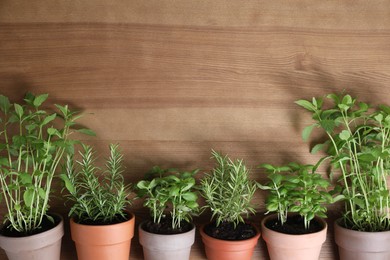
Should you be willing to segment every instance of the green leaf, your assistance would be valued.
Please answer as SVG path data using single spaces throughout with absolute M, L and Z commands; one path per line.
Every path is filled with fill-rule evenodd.
M 262 164 L 260 164 L 259 167 L 264 168 L 270 171 L 274 171 L 275 169 L 275 167 L 270 164 L 264 163 Z
M 301 208 L 300 206 L 296 205 L 292 206 L 289 208 L 290 213 L 291 212 L 299 212 Z
M 96 136 L 96 133 L 93 131 L 89 129 L 84 128 L 82 129 L 78 129 L 76 130 L 77 132 L 91 136 Z
M 66 188 L 71 194 L 75 192 L 74 186 L 73 185 L 69 178 L 66 174 L 60 174 L 60 177 L 64 182 Z
M 24 185 L 31 184 L 32 182 L 32 176 L 30 174 L 26 173 L 20 173 L 19 176 L 20 182 Z
M 47 129 L 47 133 L 50 135 L 56 135 L 61 138 L 61 136 L 57 129 L 55 128 L 50 127 L 50 128 Z
M 23 198 L 25 205 L 29 208 L 33 207 L 32 206 L 34 195 L 35 193 L 33 189 L 28 189 L 24 192 L 23 197 Z
M 0 107 L 1 111 L 2 111 L 6 114 L 7 114 L 11 106 L 10 102 L 9 101 L 8 97 L 4 96 L 5 95 L 0 95 Z
M 175 187 L 171 188 L 169 192 L 169 196 L 178 196 L 180 191 L 180 188 L 178 187 Z
M 379 114 L 374 117 L 376 121 L 381 122 L 383 121 L 383 115 L 381 114 Z
M 328 93 L 327 98 L 332 99 L 335 104 L 336 104 L 340 103 L 340 99 L 338 95 L 334 94 L 329 94 Z
M 333 198 L 332 202 L 334 203 L 345 199 L 345 196 L 341 194 L 338 195 L 334 197 Z
M 321 127 L 327 132 L 332 132 L 335 126 L 335 121 L 333 120 L 322 120 L 320 123 Z
M 42 94 L 40 95 L 35 97 L 34 101 L 33 102 L 33 106 L 37 108 L 42 105 L 43 101 L 44 103 L 48 97 L 48 94 Z
M 312 112 L 315 112 L 316 111 L 316 107 L 310 102 L 306 100 L 299 100 L 294 102 L 295 103 L 300 106 Z
M 316 125 L 317 124 L 312 124 L 314 125 L 310 125 L 306 127 L 305 127 L 302 133 L 302 139 L 305 141 L 307 141 L 309 138 L 313 129 Z
M 361 208 L 365 208 L 365 205 L 363 200 L 359 198 L 356 197 L 352 199 L 353 203 L 354 203 L 360 207 Z
M 9 162 L 7 158 L 5 157 L 1 157 L 0 160 L 0 166 L 4 166 L 8 167 L 9 166 Z
M 347 111 L 350 107 L 348 105 L 344 104 L 338 104 L 338 107 L 342 110 Z
M 323 149 L 325 145 L 324 143 L 319 143 L 321 144 L 317 144 L 312 148 L 311 153 L 311 154 L 315 154 L 319 151 L 323 150 Z
M 379 108 L 387 114 L 390 114 L 390 106 L 383 105 L 379 105 Z
M 349 95 L 345 95 L 342 100 L 342 104 L 348 105 L 352 104 L 352 100 L 353 101 L 351 96 Z
M 276 184 L 276 185 L 280 184 L 281 180 L 282 182 L 283 176 L 279 174 L 271 174 L 267 177 L 272 180 L 272 182 Z
M 24 113 L 23 107 L 22 106 L 18 104 L 14 104 L 15 111 L 19 118 L 23 118 L 22 117 Z
M 267 212 L 268 211 L 273 212 L 278 210 L 278 204 L 276 203 L 270 203 L 266 205 Z
M 271 190 L 272 188 L 268 186 L 263 185 L 257 182 L 256 183 L 257 185 L 260 189 L 265 190 Z
M 182 193 L 183 198 L 187 201 L 196 201 L 198 197 L 196 194 L 197 193 L 191 192 L 187 192 L 183 194 Z
M 344 130 L 339 134 L 339 138 L 342 140 L 346 140 L 345 141 L 349 139 L 351 136 L 349 131 L 348 130 Z
M 63 106 L 56 104 L 54 105 L 58 108 L 56 109 L 59 109 L 64 116 L 67 117 L 67 116 L 69 112 L 68 106 Z
M 55 221 L 53 217 L 49 215 L 45 215 L 48 220 L 53 223 L 55 223 Z
M 46 117 L 45 118 L 42 123 L 42 127 L 43 126 L 47 124 L 55 119 L 57 115 L 56 113 L 53 114 Z
M 44 189 L 42 188 L 38 188 L 38 195 L 39 195 L 41 199 L 45 199 L 46 197 L 46 193 Z
M 369 153 L 364 153 L 366 154 L 359 154 L 358 157 L 359 160 L 365 162 L 369 162 L 376 161 L 377 159 L 377 157 Z
M 141 180 L 143 181 L 139 181 L 136 186 L 138 187 L 136 188 L 143 189 L 148 189 L 150 185 L 150 182 L 149 181 Z

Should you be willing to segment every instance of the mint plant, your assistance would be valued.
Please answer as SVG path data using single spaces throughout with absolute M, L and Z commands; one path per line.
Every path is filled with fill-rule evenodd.
M 75 162 L 74 155 L 68 155 L 64 171 L 60 176 L 64 182 L 65 188 L 68 192 L 66 198 L 73 203 L 68 215 L 73 217 L 77 223 L 86 224 L 112 224 L 122 222 L 129 219 L 125 212 L 126 206 L 131 205 L 131 201 L 129 197 L 131 193 L 131 188 L 130 184 L 125 184 L 123 176 L 123 156 L 119 150 L 119 145 L 115 144 L 109 144 L 110 155 L 106 161 L 105 170 L 101 170 L 99 167 L 95 166 L 95 153 L 91 147 L 86 145 L 82 145 L 83 150 L 79 152 L 81 158 Z
M 49 96 L 45 94 L 35 96 L 28 92 L 22 104 L 11 103 L 7 97 L 0 95 L 0 108 L 1 112 L 0 121 L 0 136 L 1 140 L 0 149 L 0 184 L 2 196 L 6 206 L 5 222 L 8 228 L 16 232 L 27 235 L 38 232 L 45 217 L 54 222 L 53 218 L 47 214 L 49 207 L 49 200 L 52 190 L 52 183 L 58 166 L 65 153 L 72 152 L 75 141 L 69 139 L 69 135 L 75 131 L 90 134 L 94 134 L 88 129 L 71 130 L 76 125 L 75 121 L 81 116 L 69 110 L 68 106 L 55 105 L 59 112 L 51 113 L 41 107 Z
M 144 197 L 145 199 L 144 206 L 149 208 L 154 223 L 160 223 L 163 218 L 170 217 L 171 219 L 171 226 L 173 230 L 180 229 L 183 221 L 190 223 L 192 220 L 192 216 L 197 214 L 199 212 L 199 208 L 196 182 L 194 176 L 199 170 L 180 172 L 175 169 L 162 169 L 156 165 L 150 173 L 152 180 L 142 180 L 137 183 L 139 197 Z
M 268 175 L 269 182 L 264 185 L 257 183 L 258 187 L 269 192 L 266 202 L 267 215 L 270 212 L 276 212 L 279 220 L 282 225 L 287 221 L 288 213 L 297 213 L 303 217 L 304 225 L 305 229 L 309 229 L 311 220 L 316 216 L 326 219 L 326 213 L 327 209 L 325 204 L 333 202 L 333 198 L 327 190 L 330 185 L 329 181 L 323 178 L 321 174 L 315 173 L 313 165 L 303 165 L 296 163 L 292 163 L 282 166 L 274 166 L 270 164 L 262 164 L 261 167 L 265 168 Z
M 314 127 L 322 129 L 327 138 L 326 142 L 317 144 L 312 148 L 313 153 L 324 149 L 326 154 L 319 163 L 329 160 L 333 175 L 337 172 L 341 173 L 339 181 L 342 187 L 342 195 L 345 199 L 345 211 L 343 215 L 343 225 L 348 228 L 361 231 L 382 231 L 390 229 L 389 194 L 387 179 L 390 167 L 390 107 L 383 105 L 373 108 L 367 103 L 358 101 L 347 94 L 330 94 L 324 98 L 312 98 L 312 100 L 299 100 L 295 103 L 310 112 L 315 123 L 304 128 L 302 136 L 307 141 Z
M 205 199 L 206 204 L 204 208 L 210 208 L 213 220 L 215 218 L 217 227 L 224 222 L 233 223 L 235 228 L 240 222 L 244 223 L 243 215 L 255 214 L 255 210 L 252 205 L 251 201 L 256 190 L 256 184 L 249 179 L 249 172 L 242 160 L 232 160 L 226 155 L 224 156 L 213 150 L 212 153 L 212 157 L 217 162 L 211 174 L 206 174 L 201 180 L 201 194 Z

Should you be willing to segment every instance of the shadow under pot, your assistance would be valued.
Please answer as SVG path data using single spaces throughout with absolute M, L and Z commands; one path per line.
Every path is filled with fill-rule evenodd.
M 319 259 L 321 249 L 323 244 L 326 240 L 327 232 L 327 224 L 323 219 L 316 217 L 311 221 L 311 225 L 316 224 L 317 228 L 311 233 L 304 234 L 304 231 L 300 234 L 289 234 L 276 231 L 270 228 L 270 223 L 278 223 L 277 215 L 275 213 L 264 218 L 261 222 L 261 227 L 263 238 L 266 242 L 270 260 L 283 260 L 287 259 L 292 260 L 314 260 Z M 294 216 L 300 217 L 300 215 L 289 215 L 290 220 Z

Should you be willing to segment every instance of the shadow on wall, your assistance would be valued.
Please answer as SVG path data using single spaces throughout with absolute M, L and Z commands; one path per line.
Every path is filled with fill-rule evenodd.
M 18 102 L 22 102 L 25 94 L 29 92 L 35 95 L 43 94 L 48 93 L 49 97 L 46 103 L 51 105 L 54 104 L 58 104 L 63 105 L 67 104 L 72 110 L 83 111 L 84 107 L 80 104 L 76 104 L 71 100 L 67 100 L 63 99 L 60 95 L 61 92 L 56 91 L 59 95 L 54 96 L 51 90 L 49 85 L 43 86 L 38 86 L 32 81 L 27 77 L 23 74 L 3 74 L 1 77 L 0 88 L 1 92 L 0 94 L 4 95 L 10 98 L 11 101 Z M 61 90 L 66 92 L 66 86 Z

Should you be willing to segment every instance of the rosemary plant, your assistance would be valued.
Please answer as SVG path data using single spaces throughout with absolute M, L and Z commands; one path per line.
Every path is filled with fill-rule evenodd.
M 90 146 L 83 145 L 83 151 L 80 151 L 81 159 L 76 161 L 76 166 L 72 155 L 67 156 L 65 172 L 60 175 L 64 182 L 66 190 L 70 193 L 65 196 L 70 201 L 74 203 L 69 212 L 69 216 L 73 216 L 76 222 L 84 224 L 109 224 L 118 223 L 129 219 L 125 212 L 126 206 L 132 203 L 128 198 L 131 192 L 130 185 L 124 184 L 123 171 L 123 155 L 120 153 L 118 144 L 111 144 L 109 147 L 110 151 L 110 155 L 106 162 L 106 171 L 98 172 L 100 170 L 95 164 L 95 153 Z
M 212 157 L 216 160 L 216 165 L 211 174 L 207 174 L 201 181 L 201 195 L 205 198 L 206 204 L 205 208 L 210 208 L 213 220 L 215 218 L 217 227 L 224 222 L 234 223 L 235 228 L 240 222 L 245 223 L 242 215 L 246 214 L 247 216 L 251 213 L 254 214 L 255 210 L 251 204 L 252 198 L 256 190 L 256 185 L 253 181 L 249 180 L 249 172 L 242 160 L 231 160 L 227 155 L 223 156 L 219 153 L 212 150 Z
M 171 226 L 173 230 L 180 229 L 183 221 L 190 223 L 193 215 L 197 214 L 199 212 L 198 197 L 196 190 L 197 188 L 195 178 L 193 177 L 199 170 L 194 170 L 190 172 L 180 172 L 175 169 L 162 169 L 156 165 L 152 170 L 150 174 L 152 178 L 151 180 L 142 180 L 137 183 L 137 187 L 139 192 L 139 197 L 145 197 L 144 207 L 149 208 L 154 223 L 160 223 L 162 219 L 168 216 L 171 218 Z
M 343 217 L 344 226 L 351 229 L 362 231 L 382 231 L 390 229 L 389 192 L 387 178 L 390 167 L 390 107 L 384 105 L 372 110 L 369 104 L 360 102 L 348 95 L 341 95 L 331 94 L 325 99 L 331 103 L 325 109 L 324 98 L 314 98 L 310 101 L 306 100 L 299 100 L 295 102 L 310 112 L 315 123 L 306 127 L 303 132 L 303 138 L 307 140 L 314 127 L 322 128 L 328 138 L 324 143 L 320 143 L 314 146 L 312 152 L 326 148 L 327 155 L 320 162 L 329 160 L 332 167 L 332 174 L 336 171 L 342 172 L 340 180 L 343 188 L 342 195 L 345 199 L 345 211 Z
M 5 222 L 9 224 L 7 228 L 25 235 L 39 232 L 43 218 L 45 217 L 54 222 L 53 218 L 47 214 L 53 179 L 57 168 L 64 154 L 72 151 L 74 142 L 67 137 L 72 133 L 71 127 L 75 125 L 75 120 L 80 117 L 77 113 L 71 112 L 67 106 L 56 105 L 59 113 L 49 113 L 40 106 L 49 98 L 47 94 L 35 96 L 29 93 L 25 97 L 23 104 L 11 103 L 7 97 L 0 95 L 1 125 L 0 135 L 1 141 L 0 148 L 1 152 L 0 161 L 0 181 L 2 196 L 6 206 Z M 88 129 L 79 129 L 80 132 L 92 134 Z M 59 117 L 63 119 L 60 124 Z

